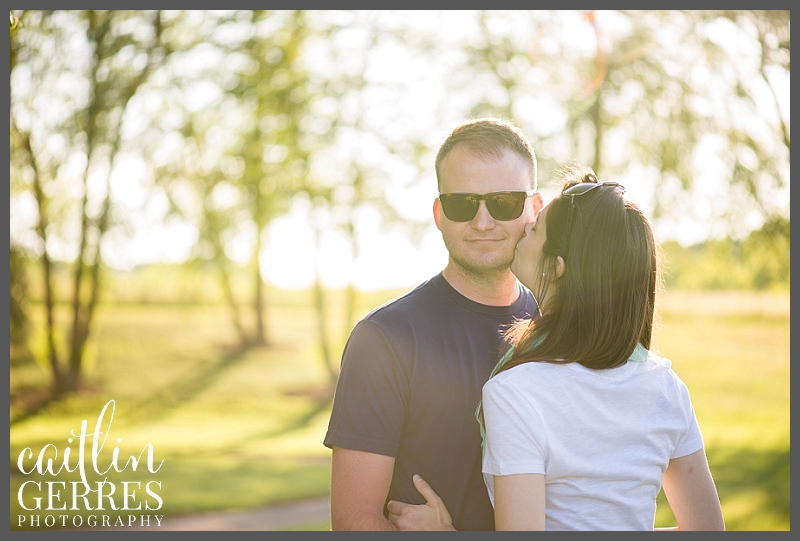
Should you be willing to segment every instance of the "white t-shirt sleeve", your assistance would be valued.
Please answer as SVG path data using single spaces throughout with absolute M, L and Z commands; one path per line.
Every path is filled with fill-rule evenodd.
M 483 472 L 492 475 L 506 475 L 526 473 L 545 474 L 546 452 L 546 435 L 540 418 L 532 404 L 513 384 L 513 379 L 508 377 L 509 372 L 504 372 L 498 377 L 490 378 L 483 388 L 482 394 L 484 421 L 486 434 Z
M 689 392 L 687 387 L 673 371 L 673 377 L 678 388 L 678 395 L 687 423 L 687 429 L 684 435 L 679 441 L 673 454 L 670 458 L 677 458 L 691 454 L 703 448 L 704 444 L 702 436 L 696 416 L 690 398 Z

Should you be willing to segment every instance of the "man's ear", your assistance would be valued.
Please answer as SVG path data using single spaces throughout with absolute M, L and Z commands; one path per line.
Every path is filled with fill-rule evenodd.
M 563 275 L 565 271 L 565 262 L 562 256 L 557 256 L 556 263 L 556 277 L 560 279 Z
M 544 205 L 543 200 L 541 193 L 537 192 L 531 196 L 533 209 L 534 211 L 534 216 L 538 216 L 539 213 L 542 209 Z
M 438 197 L 434 200 L 433 207 L 433 213 L 434 219 L 437 229 L 441 230 L 440 224 L 441 216 L 441 203 Z

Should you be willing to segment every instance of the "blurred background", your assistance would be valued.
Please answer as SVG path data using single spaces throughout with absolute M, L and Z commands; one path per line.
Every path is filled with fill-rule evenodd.
M 539 186 L 546 203 L 554 194 L 550 175 L 560 166 L 576 161 L 593 167 L 601 180 L 621 181 L 651 219 L 664 252 L 665 288 L 660 297 L 655 342 L 690 388 L 729 530 L 789 530 L 790 16 L 782 11 L 12 11 L 10 15 L 10 434 L 12 529 L 17 529 L 17 490 L 26 479 L 15 464 L 21 449 L 62 442 L 87 419 L 92 426 L 104 404 L 113 399 L 120 457 L 136 454 L 149 442 L 162 460 L 162 512 L 168 519 L 208 510 L 246 509 L 328 495 L 330 453 L 322 446 L 343 344 L 358 318 L 443 269 L 448 256 L 431 217 L 436 185 L 433 161 L 439 144 L 454 126 L 467 118 L 499 117 L 517 124 L 532 141 L 539 162 Z M 655 525 L 675 525 L 662 493 Z M 296 524 L 294 529 L 325 530 L 329 522 Z

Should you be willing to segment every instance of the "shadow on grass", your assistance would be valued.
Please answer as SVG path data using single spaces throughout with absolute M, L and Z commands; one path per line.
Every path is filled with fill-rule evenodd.
M 249 444 L 274 438 L 307 428 L 319 414 L 330 410 L 332 404 L 333 394 L 332 389 L 329 394 L 323 394 L 315 398 L 311 398 L 311 406 L 303 413 L 276 428 L 249 434 L 245 437 L 230 441 L 227 445 L 199 451 L 195 450 L 189 450 L 184 454 L 172 453 L 175 457 L 187 456 L 208 457 L 223 456 L 233 453 Z
M 10 426 L 13 426 L 39 414 L 55 401 L 55 396 L 49 386 L 44 388 L 34 387 L 20 389 L 10 394 L 10 399 L 12 410 L 16 409 L 20 410 L 18 414 L 14 415 L 10 420 Z
M 202 372 L 187 378 L 180 383 L 169 385 L 142 399 L 131 409 L 136 413 L 132 423 L 149 422 L 165 416 L 170 412 L 190 402 L 205 391 L 227 372 L 237 366 L 244 358 L 252 346 L 245 345 L 231 350 L 221 356 L 220 360 Z M 287 392 L 286 395 L 303 396 L 311 402 L 311 407 L 307 411 L 283 426 L 244 438 L 222 449 L 216 449 L 208 453 L 215 454 L 235 449 L 249 441 L 279 436 L 307 427 L 316 416 L 330 407 L 332 403 L 334 384 L 327 386 L 316 386 Z
M 707 452 L 711 471 L 719 494 L 727 529 L 731 531 L 789 529 L 791 516 L 790 507 L 790 450 L 771 449 L 767 450 L 758 450 L 743 448 L 730 449 L 710 448 Z M 658 497 L 657 526 L 675 526 L 676 522 L 662 490 Z M 726 512 L 727 504 L 743 496 L 749 498 L 748 510 L 744 515 L 738 507 L 731 512 Z
M 238 366 L 253 346 L 245 345 L 235 347 L 221 348 L 221 354 L 217 361 L 199 371 L 186 372 L 176 383 L 171 383 L 140 399 L 130 409 L 131 414 L 128 418 L 131 425 L 147 423 L 166 416 L 171 412 L 193 401 L 229 371 Z M 220 456 L 236 450 L 249 443 L 276 437 L 307 428 L 319 414 L 330 409 L 333 398 L 334 383 L 327 385 L 312 385 L 285 391 L 285 395 L 305 398 L 309 406 L 297 415 L 278 426 L 262 432 L 248 435 L 219 448 L 198 453 L 204 456 Z M 11 426 L 37 415 L 67 396 L 55 398 L 46 388 L 25 388 L 16 399 L 22 412 L 10 420 Z M 88 386 L 84 391 L 91 392 Z M 198 454 L 194 451 L 190 454 Z
M 77 394 L 84 394 L 88 395 L 97 392 L 97 388 L 87 382 L 82 382 L 78 390 L 70 393 L 56 394 L 50 384 L 36 386 L 32 385 L 19 388 L 10 393 L 10 403 L 13 416 L 10 419 L 10 427 L 14 426 L 47 411 L 51 407 L 57 408 L 59 403 L 67 400 Z
M 763 499 L 758 506 L 754 505 L 748 521 L 757 521 L 759 516 L 771 516 L 785 524 L 788 530 L 790 523 L 790 449 L 758 451 L 740 448 L 730 452 L 723 450 L 715 450 L 709 453 L 710 466 L 723 506 L 726 499 L 757 490 Z M 731 529 L 736 529 L 732 524 Z
M 237 366 L 253 346 L 245 345 L 231 349 L 223 354 L 218 361 L 204 371 L 178 384 L 169 385 L 142 399 L 132 410 L 136 412 L 136 417 L 132 419 L 132 423 L 151 422 L 190 402 L 206 390 L 228 371 Z M 206 457 L 222 456 L 235 451 L 250 443 L 276 437 L 307 428 L 319 414 L 331 408 L 335 383 L 329 385 L 316 385 L 288 391 L 284 394 L 291 396 L 304 396 L 310 403 L 310 407 L 301 414 L 278 427 L 237 439 L 224 446 L 202 451 L 194 450 L 187 454 Z
M 241 345 L 224 351 L 219 360 L 204 370 L 182 376 L 179 381 L 165 386 L 154 393 L 139 400 L 130 410 L 136 413 L 130 418 L 133 424 L 152 421 L 164 417 L 172 411 L 190 402 L 216 382 L 223 375 L 236 366 L 244 359 L 246 354 L 252 347 L 251 345 Z
M 170 384 L 139 400 L 132 410 L 135 416 L 132 420 L 134 424 L 138 422 L 149 421 L 165 416 L 172 410 L 192 400 L 215 382 L 219 377 L 238 364 L 254 345 L 248 344 L 225 348 L 220 348 L 222 353 L 218 361 L 201 372 L 184 374 L 176 383 Z M 21 412 L 10 419 L 10 425 L 14 426 L 41 413 L 49 407 L 76 394 L 83 394 L 94 391 L 85 383 L 77 392 L 56 396 L 49 387 L 28 387 L 21 389 L 10 395 L 12 406 L 16 405 Z
M 150 422 L 165 416 L 174 410 L 192 401 L 209 388 L 225 374 L 240 364 L 253 347 L 264 347 L 250 344 L 246 344 L 225 349 L 221 348 L 222 353 L 219 360 L 201 372 L 182 377 L 180 382 L 170 384 L 141 399 L 131 408 L 135 413 L 132 423 Z M 307 397 L 314 405 L 311 410 L 290 425 L 263 436 L 275 436 L 305 427 L 319 413 L 330 406 L 333 396 L 334 383 L 328 386 L 317 386 L 288 392 L 287 394 Z

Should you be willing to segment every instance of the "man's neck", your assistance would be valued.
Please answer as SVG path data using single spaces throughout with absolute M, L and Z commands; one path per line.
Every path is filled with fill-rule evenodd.
M 519 297 L 519 289 L 516 278 L 510 270 L 478 275 L 468 272 L 459 266 L 450 261 L 442 273 L 446 281 L 457 291 L 468 299 L 481 304 L 491 306 L 511 306 Z

